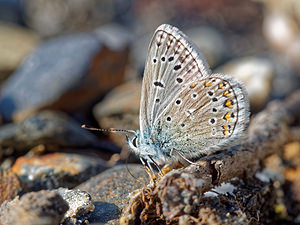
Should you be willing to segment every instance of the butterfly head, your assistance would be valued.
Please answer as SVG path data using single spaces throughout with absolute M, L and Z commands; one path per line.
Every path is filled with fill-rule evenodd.
M 136 134 L 133 135 L 129 137 L 130 136 L 126 135 L 127 145 L 128 143 L 129 148 L 135 152 L 136 153 L 138 153 L 139 141 L 140 135 L 139 131 L 136 131 Z
M 166 151 L 163 151 L 152 141 L 144 138 L 143 139 L 139 130 L 137 130 L 133 136 L 129 137 L 126 134 L 127 142 L 129 147 L 137 156 L 146 160 L 147 161 L 151 161 L 155 160 L 159 164 L 170 160 L 168 156 L 162 153 Z

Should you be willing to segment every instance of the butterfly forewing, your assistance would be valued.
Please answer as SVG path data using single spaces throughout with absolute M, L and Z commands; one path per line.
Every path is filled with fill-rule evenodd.
M 149 137 L 153 130 L 154 125 L 164 112 L 177 94 L 183 91 L 188 84 L 205 77 L 209 77 L 210 71 L 206 62 L 200 52 L 194 44 L 192 44 L 184 34 L 176 28 L 169 25 L 161 25 L 155 32 L 149 47 L 149 52 L 144 74 L 140 110 L 140 126 L 142 137 L 140 138 Z

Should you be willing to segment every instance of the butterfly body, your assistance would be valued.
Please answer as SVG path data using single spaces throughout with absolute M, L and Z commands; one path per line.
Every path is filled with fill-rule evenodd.
M 129 147 L 139 156 L 147 161 L 154 160 L 158 163 L 176 161 L 181 157 L 192 158 L 207 154 L 235 145 L 241 140 L 249 122 L 249 103 L 246 90 L 242 83 L 230 76 L 221 74 L 212 74 L 206 62 L 199 49 L 190 41 L 188 37 L 175 27 L 165 24 L 157 28 L 150 43 L 148 57 L 146 63 L 143 81 L 140 108 L 140 128 L 135 135 L 128 139 Z
M 171 157 L 170 152 L 171 154 L 171 149 L 166 145 L 165 144 L 167 143 L 157 141 L 157 140 L 152 139 L 148 139 L 144 140 L 141 142 L 142 139 L 141 139 L 139 131 L 135 131 L 137 132 L 137 136 L 132 136 L 128 141 L 129 147 L 134 151 L 136 155 L 146 160 L 146 161 L 150 161 L 149 156 L 154 160 L 157 162 L 163 162 L 170 161 Z

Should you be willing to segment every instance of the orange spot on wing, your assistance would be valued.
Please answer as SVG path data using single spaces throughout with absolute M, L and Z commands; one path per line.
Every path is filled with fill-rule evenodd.
M 213 85 L 214 84 L 208 81 L 206 81 L 204 85 L 206 86 L 204 87 L 209 87 Z
M 231 96 L 228 91 L 229 90 L 226 90 L 223 95 L 227 97 L 230 97 Z
M 227 130 L 225 130 L 223 131 L 224 135 L 228 135 L 229 133 L 229 131 Z
M 226 99 L 225 106 L 226 106 L 230 108 L 234 107 L 232 106 L 232 102 L 229 98 L 227 101 Z
M 219 87 L 220 89 L 224 89 L 225 88 L 222 83 L 219 83 Z
M 190 88 L 195 88 L 196 87 L 198 83 L 194 82 L 196 83 L 192 83 L 190 86 Z
M 232 120 L 230 116 L 230 112 L 227 112 L 224 117 L 225 120 L 230 121 Z M 226 129 L 228 128 L 223 128 Z
M 181 63 L 183 63 L 185 61 L 185 57 L 181 56 L 180 59 Z

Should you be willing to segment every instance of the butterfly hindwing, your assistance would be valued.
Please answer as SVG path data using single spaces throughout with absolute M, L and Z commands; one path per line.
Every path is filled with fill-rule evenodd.
M 190 83 L 180 92 L 176 96 L 168 106 L 164 112 L 157 120 L 154 126 L 152 138 L 161 143 L 167 143 L 168 148 L 180 150 L 182 154 L 187 157 L 198 156 L 202 154 L 234 145 L 238 139 L 247 127 L 249 122 L 249 104 L 246 91 L 242 83 L 231 77 L 219 74 L 214 74 L 209 77 L 201 79 Z M 169 143 L 168 140 L 174 140 Z

